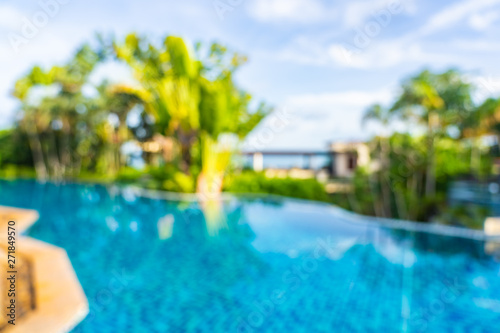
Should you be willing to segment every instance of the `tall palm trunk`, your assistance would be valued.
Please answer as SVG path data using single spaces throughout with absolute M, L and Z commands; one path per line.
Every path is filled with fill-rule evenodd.
M 434 124 L 437 120 L 436 117 L 438 116 L 433 113 L 430 113 L 428 118 L 428 157 L 426 175 L 426 181 L 425 192 L 426 196 L 430 197 L 434 197 L 435 195 L 436 180 L 435 177 L 435 141 Z
M 184 173 L 189 174 L 190 172 L 189 167 L 191 166 L 192 162 L 191 148 L 192 148 L 194 137 L 193 133 L 186 132 L 180 128 L 177 132 L 177 138 L 179 142 L 180 148 L 180 155 L 181 159 L 180 168 Z
M 121 150 L 123 145 L 129 138 L 129 131 L 128 126 L 126 122 L 126 116 L 127 114 L 125 112 L 124 116 L 120 117 L 120 124 L 118 130 L 117 143 L 116 148 L 117 168 L 118 172 L 127 162 L 127 161 L 124 154 L 123 156 Z
M 407 219 L 412 220 L 416 214 L 414 214 L 416 205 L 413 204 L 413 195 L 417 194 L 418 192 L 418 172 L 414 172 L 412 176 L 408 180 L 408 186 L 407 186 L 410 190 L 408 197 L 408 204 Z
M 64 170 L 64 172 L 69 172 L 72 167 L 72 162 L 70 145 L 71 137 L 71 128 L 69 122 L 66 120 L 64 120 L 63 123 L 62 133 L 60 142 L 59 151 L 61 158 L 60 157 L 62 167 Z
M 391 206 L 391 185 L 390 172 L 389 170 L 390 166 L 389 160 L 390 146 L 389 139 L 382 138 L 381 143 L 381 158 L 382 162 L 381 168 L 382 166 L 381 175 L 382 175 L 381 184 L 383 200 L 384 213 L 385 217 L 392 217 Z
M 408 210 L 405 199 L 404 194 L 404 192 L 398 193 L 398 191 L 394 189 L 394 194 L 396 207 L 399 219 L 408 219 Z
M 36 126 L 37 125 L 28 120 L 26 129 L 31 150 L 36 173 L 38 179 L 43 181 L 47 179 L 47 170 L 46 165 L 44 159 L 42 147 Z
M 429 137 L 428 154 L 429 154 L 428 159 L 426 174 L 426 183 L 425 192 L 426 196 L 434 197 L 435 193 L 435 182 L 436 184 L 435 177 L 435 159 L 434 152 L 435 154 L 434 143 L 434 139 L 432 136 L 430 139 Z
M 377 200 L 378 196 L 376 186 L 377 182 L 375 173 L 370 173 L 369 178 L 369 184 L 371 193 L 373 200 L 373 208 L 376 216 L 379 217 L 385 217 L 384 207 L 384 203 L 379 204 L 379 201 Z M 358 208 L 357 212 L 362 214 L 363 212 Z
M 62 179 L 62 175 L 64 171 L 60 161 L 60 157 L 59 157 L 57 141 L 55 135 L 53 131 L 49 129 L 48 133 L 50 141 L 46 146 L 46 152 L 47 154 L 51 172 L 55 179 L 59 180 Z

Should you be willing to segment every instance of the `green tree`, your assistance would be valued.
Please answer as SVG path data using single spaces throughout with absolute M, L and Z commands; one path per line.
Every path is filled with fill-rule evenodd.
M 182 39 L 177 37 L 166 37 L 163 44 L 159 49 L 144 38 L 141 38 L 134 34 L 129 34 L 122 44 L 114 43 L 114 49 L 117 58 L 126 62 L 130 67 L 139 85 L 135 87 L 135 93 L 143 102 L 146 110 L 155 118 L 155 125 L 158 132 L 166 136 L 175 136 L 181 148 L 182 163 L 181 168 L 185 173 L 189 173 L 189 168 L 191 164 L 191 149 L 196 137 L 196 131 L 199 127 L 199 117 L 198 106 L 200 102 L 198 78 L 200 74 L 201 65 L 193 56 Z
M 383 198 L 382 211 L 375 206 L 375 210 L 379 212 L 380 216 L 391 217 L 391 188 L 389 176 L 389 167 L 390 163 L 389 156 L 390 151 L 389 128 L 390 123 L 394 116 L 390 109 L 382 107 L 380 104 L 376 104 L 369 107 L 364 114 L 362 122 L 365 124 L 369 122 L 378 123 L 382 128 L 384 132 L 383 136 L 374 138 L 373 141 L 374 151 L 378 150 L 378 159 L 380 163 L 379 168 L 379 180 Z M 374 191 L 372 183 L 372 192 Z M 373 179 L 370 180 L 373 184 Z
M 224 47 L 218 44 L 211 45 L 206 55 L 202 55 L 201 44 L 196 47 L 197 55 L 185 43 L 182 38 L 170 36 L 166 37 L 160 48 L 142 38 L 130 33 L 122 44 L 114 43 L 114 48 L 117 58 L 126 62 L 130 67 L 138 84 L 134 91 L 144 104 L 145 108 L 155 119 L 156 130 L 166 136 L 174 137 L 181 149 L 181 168 L 186 175 L 197 169 L 199 174 L 198 190 L 206 192 L 209 187 L 215 194 L 221 191 L 223 175 L 230 161 L 231 147 L 218 140 L 222 135 L 229 134 L 241 140 L 271 111 L 262 104 L 255 110 L 250 109 L 251 96 L 237 87 L 233 80 L 233 73 L 245 62 L 245 58 L 235 53 L 231 53 Z M 200 153 L 198 160 L 192 147 L 196 145 Z
M 469 117 L 474 108 L 474 104 L 471 95 L 473 87 L 464 80 L 461 73 L 455 70 L 451 70 L 437 74 L 426 70 L 406 80 L 402 84 L 401 93 L 392 107 L 392 112 L 398 113 L 401 117 L 418 123 L 426 128 L 428 155 L 425 192 L 427 196 L 434 196 L 436 188 L 435 176 L 436 168 L 434 152 L 436 138 L 447 134 L 451 127 L 460 128 L 459 124 Z
M 482 104 L 478 106 L 475 112 L 473 113 L 464 126 L 463 137 L 474 137 L 487 134 L 496 135 L 498 144 L 500 145 L 500 99 L 488 98 Z
M 83 87 L 87 82 L 89 76 L 99 60 L 98 56 L 87 44 L 80 48 L 69 62 L 63 66 L 55 66 L 47 70 L 35 66 L 23 77 L 16 82 L 13 94 L 21 103 L 22 118 L 19 124 L 28 135 L 34 163 L 38 179 L 45 179 L 50 176 L 61 178 L 68 172 L 73 171 L 74 161 L 72 154 L 76 127 L 80 116 L 77 110 L 79 106 L 85 103 L 86 98 L 82 91 Z M 56 92 L 55 94 L 36 96 L 43 87 Z

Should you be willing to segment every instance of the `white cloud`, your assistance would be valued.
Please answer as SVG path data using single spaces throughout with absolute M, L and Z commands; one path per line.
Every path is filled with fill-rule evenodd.
M 270 117 L 253 132 L 247 141 L 248 143 L 259 142 L 262 144 L 254 148 L 258 150 L 281 149 L 303 149 L 307 150 L 316 149 L 324 149 L 327 142 L 334 140 L 366 140 L 371 133 L 362 129 L 362 119 L 365 109 L 375 103 L 387 104 L 391 101 L 393 96 L 391 88 L 383 88 L 378 90 L 351 90 L 329 93 L 310 93 L 290 96 L 284 100 L 282 110 L 286 110 L 288 123 L 278 131 L 274 131 L 272 136 L 268 134 L 273 122 Z
M 393 15 L 406 14 L 410 15 L 416 13 L 416 7 L 415 0 L 374 0 L 369 1 L 351 1 L 347 4 L 343 15 L 344 19 L 344 25 L 348 28 L 360 27 L 365 22 L 369 19 L 376 19 L 385 20 L 387 15 L 391 18 Z
M 495 98 L 500 95 L 500 76 L 496 76 L 490 75 L 484 76 L 469 74 L 464 78 L 469 82 L 475 86 L 476 88 L 473 95 L 474 100 L 478 103 L 481 103 L 488 98 Z
M 385 68 L 395 66 L 402 63 L 415 62 L 428 62 L 436 59 L 431 55 L 424 52 L 418 43 L 406 43 L 400 40 L 393 41 L 379 41 L 367 48 L 363 49 L 337 44 L 332 45 L 329 50 L 332 59 L 338 66 L 356 68 Z
M 283 59 L 321 66 L 330 65 L 347 68 L 386 68 L 396 66 L 405 63 L 419 63 L 423 65 L 431 63 L 436 65 L 445 64 L 451 64 L 455 61 L 461 61 L 460 56 L 453 53 L 453 48 L 460 46 L 454 42 L 450 44 L 446 52 L 435 53 L 428 51 L 430 47 L 423 38 L 427 34 L 434 33 L 470 16 L 470 22 L 476 29 L 489 27 L 500 15 L 494 12 L 477 16 L 476 12 L 500 2 L 500 0 L 468 0 L 446 8 L 430 18 L 418 32 L 389 40 L 380 40 L 377 35 L 372 38 L 362 31 L 357 31 L 351 42 L 346 44 L 337 42 L 329 43 L 304 37 L 294 43 L 280 55 Z M 385 4 L 387 6 L 387 0 L 374 2 L 362 10 L 364 1 L 355 2 L 350 4 L 346 13 L 346 25 L 359 25 L 368 18 L 375 9 Z M 495 43 L 478 44 L 478 40 L 467 43 L 462 42 L 461 48 L 471 50 L 467 46 L 471 46 L 496 50 Z
M 468 18 L 469 25 L 478 30 L 483 30 L 491 26 L 500 16 L 499 11 L 478 14 L 485 9 L 500 4 L 500 0 L 466 0 L 457 4 L 447 7 L 430 18 L 421 29 L 414 33 L 407 34 L 400 38 L 389 40 L 377 40 L 377 36 L 370 38 L 364 35 L 368 45 L 361 47 L 357 47 L 354 39 L 352 45 L 334 43 L 329 46 L 327 51 L 333 62 L 342 67 L 363 68 L 379 68 L 390 67 L 409 62 L 438 65 L 443 64 L 452 64 L 457 61 L 463 62 L 463 58 L 453 52 L 453 48 L 460 46 L 456 43 L 451 43 L 445 52 L 435 53 L 428 51 L 429 45 L 425 43 L 424 36 L 447 28 Z M 476 40 L 467 42 L 462 41 L 461 48 L 470 51 L 470 47 L 497 51 L 496 42 L 480 43 Z M 358 35 L 362 32 L 357 31 Z
M 381 89 L 383 90 L 369 91 L 348 91 L 331 93 L 309 94 L 296 95 L 288 98 L 286 104 L 295 108 L 314 110 L 318 111 L 321 113 L 342 112 L 342 108 L 362 107 L 366 107 L 374 103 L 386 103 L 390 101 L 392 95 L 390 89 Z
M 286 21 L 297 23 L 308 23 L 320 21 L 332 14 L 332 12 L 323 6 L 322 2 L 319 0 L 256 0 L 249 3 L 249 12 L 252 17 L 258 20 L 267 22 Z
M 452 65 L 470 63 L 469 59 L 461 53 L 454 52 L 457 48 L 464 49 L 464 44 L 461 48 L 454 42 L 446 42 L 449 47 L 443 48 L 443 43 L 436 45 L 427 43 L 425 39 L 426 35 L 440 31 L 469 18 L 469 23 L 477 29 L 485 29 L 493 24 L 500 16 L 499 12 L 489 12 L 485 15 L 484 10 L 491 7 L 500 2 L 500 0 L 467 0 L 447 7 L 440 11 L 425 22 L 421 28 L 414 33 L 409 33 L 397 38 L 381 39 L 380 32 L 387 27 L 380 26 L 380 31 L 371 37 L 366 29 L 358 29 L 350 41 L 346 43 L 322 39 L 315 36 L 302 36 L 296 39 L 286 48 L 275 55 L 281 59 L 309 65 L 365 69 L 388 68 L 407 63 L 426 65 Z M 370 17 L 376 22 L 376 9 L 385 5 L 388 9 L 391 2 L 387 0 L 380 0 L 369 4 L 363 0 L 348 4 L 345 16 L 345 21 L 347 25 L 362 27 L 362 23 Z M 485 48 L 485 45 L 480 45 L 476 42 L 471 46 Z M 487 47 L 492 50 L 496 42 Z M 406 10 L 400 9 L 402 13 Z
M 448 7 L 431 17 L 423 27 L 419 30 L 419 35 L 427 35 L 450 27 L 453 25 L 462 21 L 468 17 L 480 11 L 498 4 L 500 4 L 500 0 L 465 0 Z
M 496 21 L 497 21 L 500 16 L 500 14 L 497 10 L 493 12 L 488 12 L 480 14 L 475 14 L 470 17 L 468 22 L 471 27 L 476 30 L 484 30 L 488 28 Z
M 307 65 L 365 69 L 387 68 L 399 65 L 403 63 L 420 63 L 424 64 L 434 62 L 440 63 L 445 62 L 449 62 L 451 58 L 448 54 L 444 55 L 440 55 L 425 51 L 419 43 L 402 39 L 392 40 L 373 40 L 364 48 L 357 47 L 353 44 L 333 43 L 327 43 L 316 40 L 304 38 L 300 38 L 282 51 L 272 55 L 279 59 Z
M 9 5 L 5 4 L 0 4 L 0 28 L 4 28 L 10 30 L 19 29 L 19 28 L 21 24 L 22 14 L 15 8 Z
M 328 65 L 330 60 L 328 55 L 325 51 L 325 46 L 326 42 L 305 36 L 299 36 L 292 41 L 289 46 L 278 52 L 269 54 L 271 56 L 282 60 L 295 62 L 300 64 L 317 65 L 321 66 L 324 65 Z
M 357 67 L 353 65 L 353 59 L 354 55 L 352 50 L 351 50 L 346 46 L 342 44 L 339 44 L 335 43 L 331 45 L 330 45 L 327 51 L 333 61 L 334 62 L 342 67 Z
M 453 41 L 450 45 L 450 47 L 460 49 L 458 50 L 463 51 L 490 52 L 500 52 L 500 46 L 497 42 L 493 40 L 479 39 L 459 39 Z
M 0 128 L 11 126 L 16 114 L 15 109 L 18 104 L 11 94 L 15 81 L 30 69 L 35 64 L 44 66 L 56 64 L 67 59 L 74 51 L 74 46 L 77 42 L 73 40 L 60 38 L 57 35 L 51 34 L 48 29 L 47 32 L 31 40 L 20 48 L 19 53 L 16 53 L 10 44 L 7 38 L 0 40 L 0 70 L 1 75 L 0 82 Z

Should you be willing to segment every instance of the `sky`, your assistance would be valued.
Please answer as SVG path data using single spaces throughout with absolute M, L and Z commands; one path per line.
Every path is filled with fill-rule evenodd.
M 322 0 L 214 0 L 151 1 L 113 0 L 104 1 L 85 0 L 0 0 L 0 129 L 12 126 L 19 105 L 10 95 L 14 82 L 34 65 L 51 66 L 68 60 L 79 45 L 94 38 L 96 32 L 121 36 L 131 32 L 137 32 L 158 40 L 167 35 L 181 36 L 191 42 L 219 42 L 248 57 L 249 61 L 236 75 L 237 83 L 257 99 L 275 107 L 275 114 L 260 125 L 247 141 L 248 148 L 256 150 L 324 150 L 329 142 L 366 140 L 380 129 L 375 126 L 362 126 L 362 113 L 373 103 L 389 105 L 396 95 L 401 81 L 423 69 L 442 71 L 451 68 L 461 69 L 478 87 L 477 100 L 500 93 L 500 0 L 433 1 L 429 0 L 356 0 L 352 1 Z M 107 75 L 126 79 L 122 66 L 108 66 L 99 70 Z

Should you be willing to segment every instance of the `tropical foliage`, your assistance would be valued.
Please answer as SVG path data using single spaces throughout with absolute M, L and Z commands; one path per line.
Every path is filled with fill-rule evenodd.
M 163 135 L 173 137 L 181 153 L 180 168 L 186 174 L 198 175 L 198 191 L 203 193 L 212 192 L 220 192 L 223 175 L 229 164 L 231 151 L 231 146 L 220 140 L 224 134 L 230 134 L 237 140 L 243 139 L 270 111 L 263 105 L 252 111 L 249 105 L 251 96 L 237 87 L 233 80 L 233 74 L 247 59 L 235 53 L 231 53 L 224 47 L 218 44 L 211 45 L 206 56 L 195 56 L 181 38 L 169 36 L 159 48 L 134 34 L 129 34 L 122 44 L 115 43 L 114 48 L 117 58 L 123 60 L 132 68 L 134 76 L 140 85 L 136 88 L 130 88 L 142 101 L 146 111 L 154 117 L 157 132 Z M 197 46 L 198 55 L 202 53 L 202 46 Z M 198 164 L 192 160 L 198 159 Z
M 426 70 L 403 81 L 400 92 L 393 103 L 387 107 L 376 105 L 370 107 L 366 110 L 364 122 L 375 122 L 382 128 L 384 134 L 373 138 L 369 143 L 372 154 L 372 160 L 378 162 L 368 168 L 358 170 L 352 181 L 353 192 L 343 195 L 336 195 L 334 201 L 349 209 L 368 215 L 422 221 L 436 221 L 446 223 L 462 223 L 471 226 L 471 216 L 476 216 L 480 210 L 471 210 L 464 208 L 450 208 L 447 201 L 447 193 L 451 182 L 461 178 L 485 180 L 492 175 L 493 160 L 498 154 L 498 149 L 484 144 L 484 135 L 499 135 L 500 106 L 499 100 L 490 98 L 478 106 L 474 101 L 474 88 L 458 70 L 451 70 L 441 73 L 434 73 Z M 396 125 L 406 127 L 407 131 L 395 131 Z
M 398 94 L 390 105 L 370 105 L 363 118 L 363 124 L 376 124 L 382 131 L 368 142 L 373 163 L 357 170 L 348 187 L 347 193 L 328 195 L 324 186 L 315 180 L 269 179 L 263 173 L 229 171 L 232 155 L 242 141 L 272 110 L 264 104 L 255 103 L 250 94 L 236 84 L 235 75 L 247 58 L 217 43 L 189 45 L 181 38 L 169 35 L 158 44 L 135 34 L 130 34 L 122 40 L 99 39 L 97 43 L 82 45 L 66 63 L 50 67 L 35 66 L 16 82 L 12 92 L 19 102 L 18 116 L 14 128 L 0 132 L 0 177 L 36 176 L 39 180 L 88 179 L 132 183 L 149 188 L 181 192 L 196 192 L 212 200 L 222 191 L 268 193 L 332 202 L 363 214 L 392 218 L 449 223 L 458 222 L 477 227 L 477 218 L 486 214 L 485 210 L 466 207 L 448 207 L 447 192 L 451 181 L 461 178 L 480 180 L 488 179 L 493 171 L 493 160 L 500 155 L 500 100 L 494 97 L 478 102 L 474 97 L 475 88 L 458 69 L 437 73 L 425 70 L 402 81 Z M 131 75 L 127 81 L 110 81 L 99 76 L 99 71 L 111 63 L 121 65 Z M 496 137 L 497 145 L 485 145 L 484 136 Z M 220 209 L 210 203 L 206 209 L 211 216 Z
M 131 33 L 122 41 L 100 42 L 96 49 L 84 44 L 67 64 L 46 69 L 36 66 L 16 82 L 13 95 L 20 101 L 20 115 L 16 130 L 26 137 L 32 154 L 31 159 L 39 179 L 60 179 L 95 174 L 121 178 L 126 173 L 127 157 L 123 150 L 126 143 L 134 143 L 138 146 L 155 143 L 165 152 L 161 167 L 149 167 L 145 174 L 161 181 L 161 189 L 208 192 L 219 193 L 232 152 L 238 145 L 271 110 L 263 104 L 252 107 L 252 97 L 236 85 L 233 79 L 235 72 L 247 59 L 217 43 L 205 48 L 199 43 L 193 50 L 180 37 L 168 36 L 159 46 L 144 38 Z M 95 84 L 92 76 L 101 64 L 109 61 L 122 62 L 130 69 L 134 79 L 133 83 L 112 83 L 105 81 Z M 127 121 L 132 113 L 141 120 L 132 125 Z
M 236 173 L 229 176 L 225 185 L 225 190 L 235 193 L 249 193 L 270 194 L 293 197 L 303 199 L 329 202 L 330 199 L 325 189 L 324 185 L 319 182 L 315 179 L 302 179 L 280 178 L 268 178 L 262 173 L 258 173 L 250 171 L 245 171 L 241 173 Z

